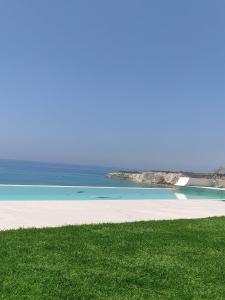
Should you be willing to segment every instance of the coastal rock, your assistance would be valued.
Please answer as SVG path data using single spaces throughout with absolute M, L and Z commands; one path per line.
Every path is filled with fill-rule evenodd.
M 159 172 L 152 171 L 148 172 L 144 172 L 140 173 L 136 172 L 132 173 L 133 172 L 113 172 L 108 174 L 107 177 L 110 178 L 124 179 L 133 181 L 139 183 L 149 185 L 174 185 L 183 174 L 179 172 Z
M 212 179 L 212 175 L 208 174 L 209 173 L 203 174 L 205 173 L 177 172 L 150 171 L 141 173 L 139 172 L 128 172 L 125 171 L 121 172 L 112 172 L 107 175 L 108 178 L 112 178 L 130 180 L 137 183 L 142 184 L 149 185 L 172 186 L 176 185 L 178 181 L 181 177 L 187 177 L 189 178 L 187 186 L 199 186 L 210 187 L 225 188 L 225 176 L 221 174 L 220 178 Z

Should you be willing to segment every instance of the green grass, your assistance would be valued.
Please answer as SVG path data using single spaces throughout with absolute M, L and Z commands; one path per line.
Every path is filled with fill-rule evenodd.
M 83 226 L 70 226 L 58 228 L 20 230 L 0 232 L 0 299 L 42 299 L 131 299 L 225 299 L 225 218 L 211 218 L 202 220 L 188 220 L 132 223 Z

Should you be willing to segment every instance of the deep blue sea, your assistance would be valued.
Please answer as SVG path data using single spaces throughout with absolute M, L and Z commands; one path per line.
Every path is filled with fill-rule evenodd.
M 38 184 L 45 185 L 62 185 L 85 186 L 115 186 L 119 187 L 128 186 L 138 186 L 134 183 L 130 182 L 126 180 L 119 180 L 106 178 L 106 174 L 111 171 L 119 171 L 112 168 L 104 167 L 82 166 L 76 165 L 58 164 L 39 162 L 30 162 L 7 160 L 0 160 L 0 184 L 25 184 L 34 185 Z

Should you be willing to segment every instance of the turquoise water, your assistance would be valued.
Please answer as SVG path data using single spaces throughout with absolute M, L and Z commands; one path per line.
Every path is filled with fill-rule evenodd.
M 217 199 L 225 199 L 225 192 L 218 191 L 192 188 L 172 189 L 163 188 L 143 187 L 126 180 L 118 180 L 106 178 L 106 174 L 111 171 L 119 171 L 111 168 L 104 168 L 87 166 L 67 165 L 46 163 L 28 162 L 0 160 L 0 200 L 94 200 L 121 199 L 125 200 L 130 199 Z
M 146 199 L 147 200 L 156 199 L 225 199 L 225 194 L 224 192 L 199 189 L 191 189 L 187 188 L 178 189 L 156 188 L 116 187 L 112 188 L 100 187 L 86 187 L 78 186 L 80 187 L 40 186 L 0 186 L 0 200 L 111 200 Z

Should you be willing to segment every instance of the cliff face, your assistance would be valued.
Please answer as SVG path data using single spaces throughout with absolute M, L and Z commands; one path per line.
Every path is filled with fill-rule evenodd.
M 117 172 L 109 173 L 106 177 L 120 179 L 125 179 L 133 181 L 139 183 L 149 185 L 174 185 L 183 174 L 182 173 L 168 172 L 157 172 L 152 171 L 152 172 L 133 173 L 127 172 Z

